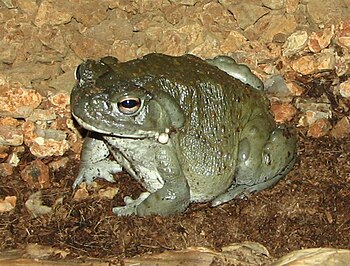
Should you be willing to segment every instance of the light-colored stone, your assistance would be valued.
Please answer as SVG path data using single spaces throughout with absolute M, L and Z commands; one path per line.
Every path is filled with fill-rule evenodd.
M 286 84 L 289 90 L 292 94 L 292 95 L 296 96 L 300 96 L 304 93 L 305 89 L 301 86 L 294 82 L 287 82 Z
M 347 80 L 343 82 L 339 85 L 339 92 L 342 97 L 350 97 L 350 79 Z
M 34 109 L 30 116 L 26 119 L 29 121 L 34 121 L 32 122 L 41 121 L 51 121 L 56 119 L 56 115 L 54 111 L 50 109 Z
M 35 17 L 34 16 L 37 12 L 39 7 L 36 0 L 16 0 L 20 9 L 31 17 Z
M 49 169 L 47 165 L 40 160 L 38 159 L 33 161 L 28 165 L 21 171 L 21 176 L 24 181 L 26 181 L 31 188 L 47 188 L 50 186 L 50 182 Z
M 102 199 L 108 199 L 112 200 L 117 194 L 119 190 L 119 189 L 115 187 L 108 187 L 105 189 L 100 189 L 98 192 L 98 197 Z
M 345 75 L 348 72 L 349 68 L 349 66 L 346 58 L 339 56 L 336 53 L 335 58 L 335 71 L 338 77 Z
M 27 117 L 32 113 L 34 109 L 38 107 L 42 100 L 41 95 L 34 90 L 28 89 L 19 88 L 17 89 L 10 89 L 0 93 L 0 116 L 7 116 L 19 118 L 23 118 Z
M 57 91 L 59 92 L 63 92 L 67 94 L 69 94 L 71 91 L 76 82 L 74 75 L 74 71 L 72 68 L 72 70 L 62 74 L 53 79 L 48 83 L 49 87 L 53 88 Z
M 312 137 L 317 138 L 327 135 L 330 130 L 332 127 L 329 121 L 325 118 L 322 118 L 317 120 L 312 124 L 311 124 L 307 132 L 307 135 Z
M 185 5 L 192 6 L 196 4 L 199 0 L 168 0 L 172 3 L 180 4 Z
M 285 2 L 286 8 L 286 12 L 289 14 L 296 12 L 296 11 L 298 8 L 299 0 L 286 0 Z
M 341 118 L 335 125 L 331 131 L 331 136 L 335 138 L 342 138 L 350 136 L 350 124 L 349 117 L 344 116 L 346 117 Z
M 274 75 L 264 81 L 264 87 L 266 91 L 270 94 L 274 95 L 275 97 L 280 98 L 288 96 L 291 96 L 290 90 L 288 88 L 284 79 L 281 75 Z
M 12 67 L 3 72 L 8 80 L 9 86 L 11 88 L 33 88 L 33 84 L 43 81 L 49 80 L 57 75 L 61 72 L 58 62 L 53 61 L 49 63 L 36 62 L 34 57 L 32 61 L 28 60 L 29 61 L 21 61 L 17 62 L 18 57 Z M 37 53 L 33 52 L 35 55 Z
M 21 131 L 20 123 L 19 121 L 13 118 L 9 117 L 4 117 L 6 118 L 0 118 L 0 145 L 7 146 L 19 146 L 23 144 L 23 138 L 24 140 L 22 129 Z
M 321 51 L 325 48 L 329 46 L 334 36 L 335 32 L 335 27 L 334 25 L 330 25 L 332 26 L 326 28 L 321 32 L 312 32 L 309 38 L 308 44 L 309 50 L 315 53 L 319 53 Z
M 9 163 L 0 163 L 0 178 L 2 177 L 9 176 L 13 174 L 13 166 Z
M 233 13 L 236 19 L 239 26 L 243 30 L 257 22 L 257 21 L 269 12 L 269 10 L 268 9 L 261 6 L 251 4 L 242 2 L 240 4 L 236 5 L 232 5 L 228 7 L 229 11 Z
M 70 46 L 75 53 L 79 58 L 84 60 L 89 58 L 92 59 L 98 59 L 107 55 L 108 53 L 109 48 L 108 44 L 92 38 L 82 35 L 78 33 L 74 33 L 71 40 Z
M 350 19 L 350 14 L 348 11 L 350 6 L 350 2 L 341 0 L 335 0 L 331 1 L 327 0 L 307 0 L 306 3 L 307 10 L 309 17 L 313 22 L 317 24 L 321 24 L 325 25 L 331 22 L 335 22 L 344 21 Z
M 285 4 L 285 0 L 262 0 L 262 4 L 266 7 L 270 8 L 271 9 L 278 10 L 276 9 L 281 9 L 283 8 Z
M 133 26 L 127 17 L 125 12 L 125 15 L 120 12 L 115 11 L 109 14 L 108 18 L 97 25 L 88 28 L 84 33 L 85 36 L 92 38 L 109 45 L 112 45 L 114 41 L 119 40 L 119 41 L 128 40 L 132 39 L 133 31 Z
M 5 199 L 0 199 L 0 213 L 9 212 L 15 208 L 17 200 L 17 197 L 15 196 L 6 196 Z
M 292 63 L 292 68 L 299 73 L 305 75 L 313 74 L 327 70 L 331 70 L 335 69 L 335 64 L 336 62 L 334 53 L 330 52 L 324 52 L 317 54 L 304 56 L 297 59 Z
M 48 129 L 43 129 L 37 128 L 33 122 L 27 121 L 22 125 L 22 129 L 24 134 L 24 140 L 25 144 L 29 147 L 30 152 L 35 156 L 41 158 L 51 156 L 62 156 L 65 152 L 69 150 L 69 143 L 66 139 L 66 133 L 60 130 Z
M 32 216 L 34 218 L 51 213 L 52 212 L 52 208 L 45 205 L 43 205 L 42 198 L 42 193 L 40 189 L 39 191 L 38 191 L 31 195 L 25 203 L 25 206 L 28 211 Z
M 295 105 L 303 114 L 299 121 L 298 126 L 309 126 L 314 123 L 318 120 L 322 118 L 328 119 L 332 118 L 332 114 L 331 105 L 326 97 L 320 97 L 318 100 L 321 102 L 314 102 L 313 100 L 300 98 L 296 101 Z
M 287 36 L 294 32 L 298 25 L 293 15 L 285 14 L 281 14 L 278 12 L 271 12 L 260 19 L 253 25 L 246 28 L 244 34 L 248 40 L 260 40 L 266 42 L 272 42 L 276 36 L 281 35 Z
M 70 95 L 68 93 L 64 93 L 65 92 L 61 93 L 57 93 L 53 95 L 52 94 L 49 98 L 50 103 L 57 107 L 61 108 L 62 109 L 66 109 L 68 110 L 66 111 L 70 110 L 66 108 L 68 108 L 68 106 L 70 103 Z
M 240 49 L 247 41 L 247 39 L 240 33 L 236 31 L 231 31 L 229 34 L 220 45 L 220 49 L 224 55 L 225 54 L 232 53 Z
M 62 168 L 65 168 L 67 165 L 70 159 L 69 157 L 63 157 L 49 163 L 49 167 L 54 171 L 56 171 Z
M 116 40 L 108 50 L 108 54 L 117 58 L 122 62 L 137 58 L 138 56 L 142 56 L 149 52 L 147 48 L 145 52 L 140 52 L 139 48 L 136 44 L 131 42 L 127 40 Z
M 65 42 L 63 34 L 60 28 L 56 26 L 53 26 L 49 24 L 45 24 L 40 27 L 38 34 L 38 37 L 43 44 L 48 47 L 60 53 L 61 54 L 65 54 L 68 48 L 66 43 Z
M 61 8 L 56 4 L 61 2 L 60 1 L 56 2 L 48 0 L 43 0 L 45 1 L 42 1 L 38 9 L 38 11 L 36 17 L 34 21 L 35 25 L 39 27 L 39 28 L 45 24 L 56 25 L 61 25 L 65 23 L 67 23 L 71 20 L 72 16 L 71 12 L 74 10 L 65 0 L 67 7 L 68 8 Z
M 297 110 L 292 104 L 288 103 L 272 103 L 271 105 L 271 109 L 274 115 L 276 123 L 284 123 L 292 120 L 295 115 L 297 112 Z
M 283 46 L 283 55 L 285 56 L 289 56 L 297 54 L 299 52 L 304 50 L 308 43 L 308 39 L 309 37 L 307 32 L 305 31 L 297 31 L 295 32 L 289 36 Z

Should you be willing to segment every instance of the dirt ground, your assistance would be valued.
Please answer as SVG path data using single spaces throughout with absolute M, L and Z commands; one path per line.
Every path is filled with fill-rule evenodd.
M 294 250 L 316 247 L 350 248 L 350 135 L 339 138 L 332 137 L 328 132 L 325 136 L 315 138 L 308 134 L 308 126 L 300 126 L 300 118 L 305 114 L 299 110 L 288 124 L 296 128 L 299 137 L 297 162 L 292 171 L 274 187 L 253 195 L 245 199 L 238 199 L 214 208 L 206 204 L 192 204 L 185 213 L 167 217 L 116 217 L 111 211 L 113 206 L 122 204 L 125 195 L 138 196 L 143 189 L 125 173 L 114 177 L 117 182 L 112 184 L 98 179 L 96 188 L 90 188 L 90 194 L 98 193 L 101 189 L 113 187 L 120 189 L 113 200 L 91 197 L 74 201 L 72 185 L 77 175 L 79 163 L 79 158 L 75 149 L 69 149 L 61 156 L 47 156 L 39 159 L 46 166 L 65 159 L 64 167 L 49 172 L 50 186 L 40 189 L 24 181 L 20 174 L 26 167 L 38 159 L 25 144 L 23 152 L 19 152 L 16 147 L 10 146 L 5 149 L 7 156 L 0 157 L 0 163 L 7 163 L 11 154 L 16 150 L 20 158 L 19 164 L 13 168 L 13 173 L 0 177 L 0 199 L 10 194 L 17 197 L 16 207 L 9 212 L 0 213 L 0 251 L 25 247 L 29 243 L 35 243 L 64 250 L 69 258 L 95 257 L 105 259 L 118 257 L 126 258 L 169 250 L 180 250 L 193 246 L 209 247 L 219 251 L 224 246 L 245 241 L 258 242 L 265 246 L 273 257 L 280 257 Z M 296 75 L 299 83 L 304 89 L 302 94 L 292 98 L 293 105 L 297 98 L 307 100 L 310 104 L 323 102 L 325 97 L 330 103 L 332 115 L 327 119 L 332 128 L 341 119 L 350 115 L 350 98 L 340 97 L 335 86 L 349 78 L 348 72 L 339 77 L 330 69 L 317 73 Z M 51 206 L 52 210 L 47 214 L 33 217 L 24 203 L 37 191 L 41 191 L 42 205 Z M 7 59 L 0 70 L 8 70 L 15 65 L 15 61 L 9 63 Z M 85 56 L 74 51 L 81 59 Z M 49 55 L 47 60 L 57 60 Z M 21 123 L 27 118 L 18 118 Z M 30 173 L 35 180 L 36 173 Z M 65 59 L 56 59 L 61 63 Z M 57 259 L 61 258 L 62 254 L 58 254 Z M 211 53 L 216 54 L 215 48 Z

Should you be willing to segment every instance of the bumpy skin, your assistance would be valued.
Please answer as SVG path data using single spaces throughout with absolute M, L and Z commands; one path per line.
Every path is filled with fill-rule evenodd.
M 208 63 L 192 55 L 173 57 L 160 54 L 150 54 L 142 58 L 122 63 L 111 57 L 103 58 L 99 61 L 88 60 L 79 66 L 76 73 L 78 81 L 71 94 L 71 105 L 73 115 L 82 126 L 92 132 L 85 141 L 82 153 L 80 171 L 73 187 L 84 181 L 91 183 L 95 177 L 104 178 L 109 181 L 113 181 L 112 174 L 125 169 L 144 186 L 147 192 L 141 194 L 138 199 L 125 198 L 126 206 L 113 208 L 114 213 L 118 215 L 148 215 L 153 214 L 168 215 L 184 211 L 190 202 L 204 202 L 211 201 L 214 207 L 237 197 L 242 197 L 252 192 L 259 191 L 272 185 L 289 172 L 295 162 L 296 144 L 296 136 L 282 125 L 276 126 L 269 109 L 268 101 L 259 89 L 260 83 L 254 88 L 227 74 L 227 65 L 231 64 L 232 68 L 246 74 L 245 79 L 256 81 L 256 77 L 225 57 L 225 66 L 221 67 L 222 58 L 216 58 Z M 121 105 L 124 99 L 139 99 L 140 105 L 131 112 L 124 112 Z M 115 160 L 108 160 L 110 152 Z

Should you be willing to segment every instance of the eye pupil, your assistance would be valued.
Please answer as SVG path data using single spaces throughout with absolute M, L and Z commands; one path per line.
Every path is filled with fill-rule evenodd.
M 129 100 L 125 100 L 120 103 L 121 106 L 125 108 L 132 108 L 138 105 L 139 103 L 139 102 L 135 100 L 131 100 L 127 99 Z
M 119 111 L 123 113 L 123 114 L 132 115 L 138 112 L 141 107 L 141 100 L 138 98 L 125 98 L 127 99 L 120 100 L 118 103 L 118 107 Z

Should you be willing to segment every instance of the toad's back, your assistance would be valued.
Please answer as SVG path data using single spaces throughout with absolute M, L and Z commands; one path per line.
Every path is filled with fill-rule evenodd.
M 259 116 L 272 131 L 274 125 L 274 121 L 268 109 L 268 103 L 264 95 L 259 91 L 241 82 L 215 67 L 198 58 L 191 55 L 187 55 L 180 57 L 171 57 L 161 54 L 150 54 L 142 58 L 115 65 L 115 71 L 122 74 L 124 79 L 130 79 L 155 95 L 159 95 L 160 90 L 172 95 L 184 113 L 185 119 L 184 127 L 180 129 L 174 140 L 178 150 L 178 156 L 182 165 L 182 170 L 188 179 L 191 188 L 192 200 L 203 201 L 215 197 L 218 193 L 222 193 L 232 184 L 235 172 L 240 133 L 247 122 Z

